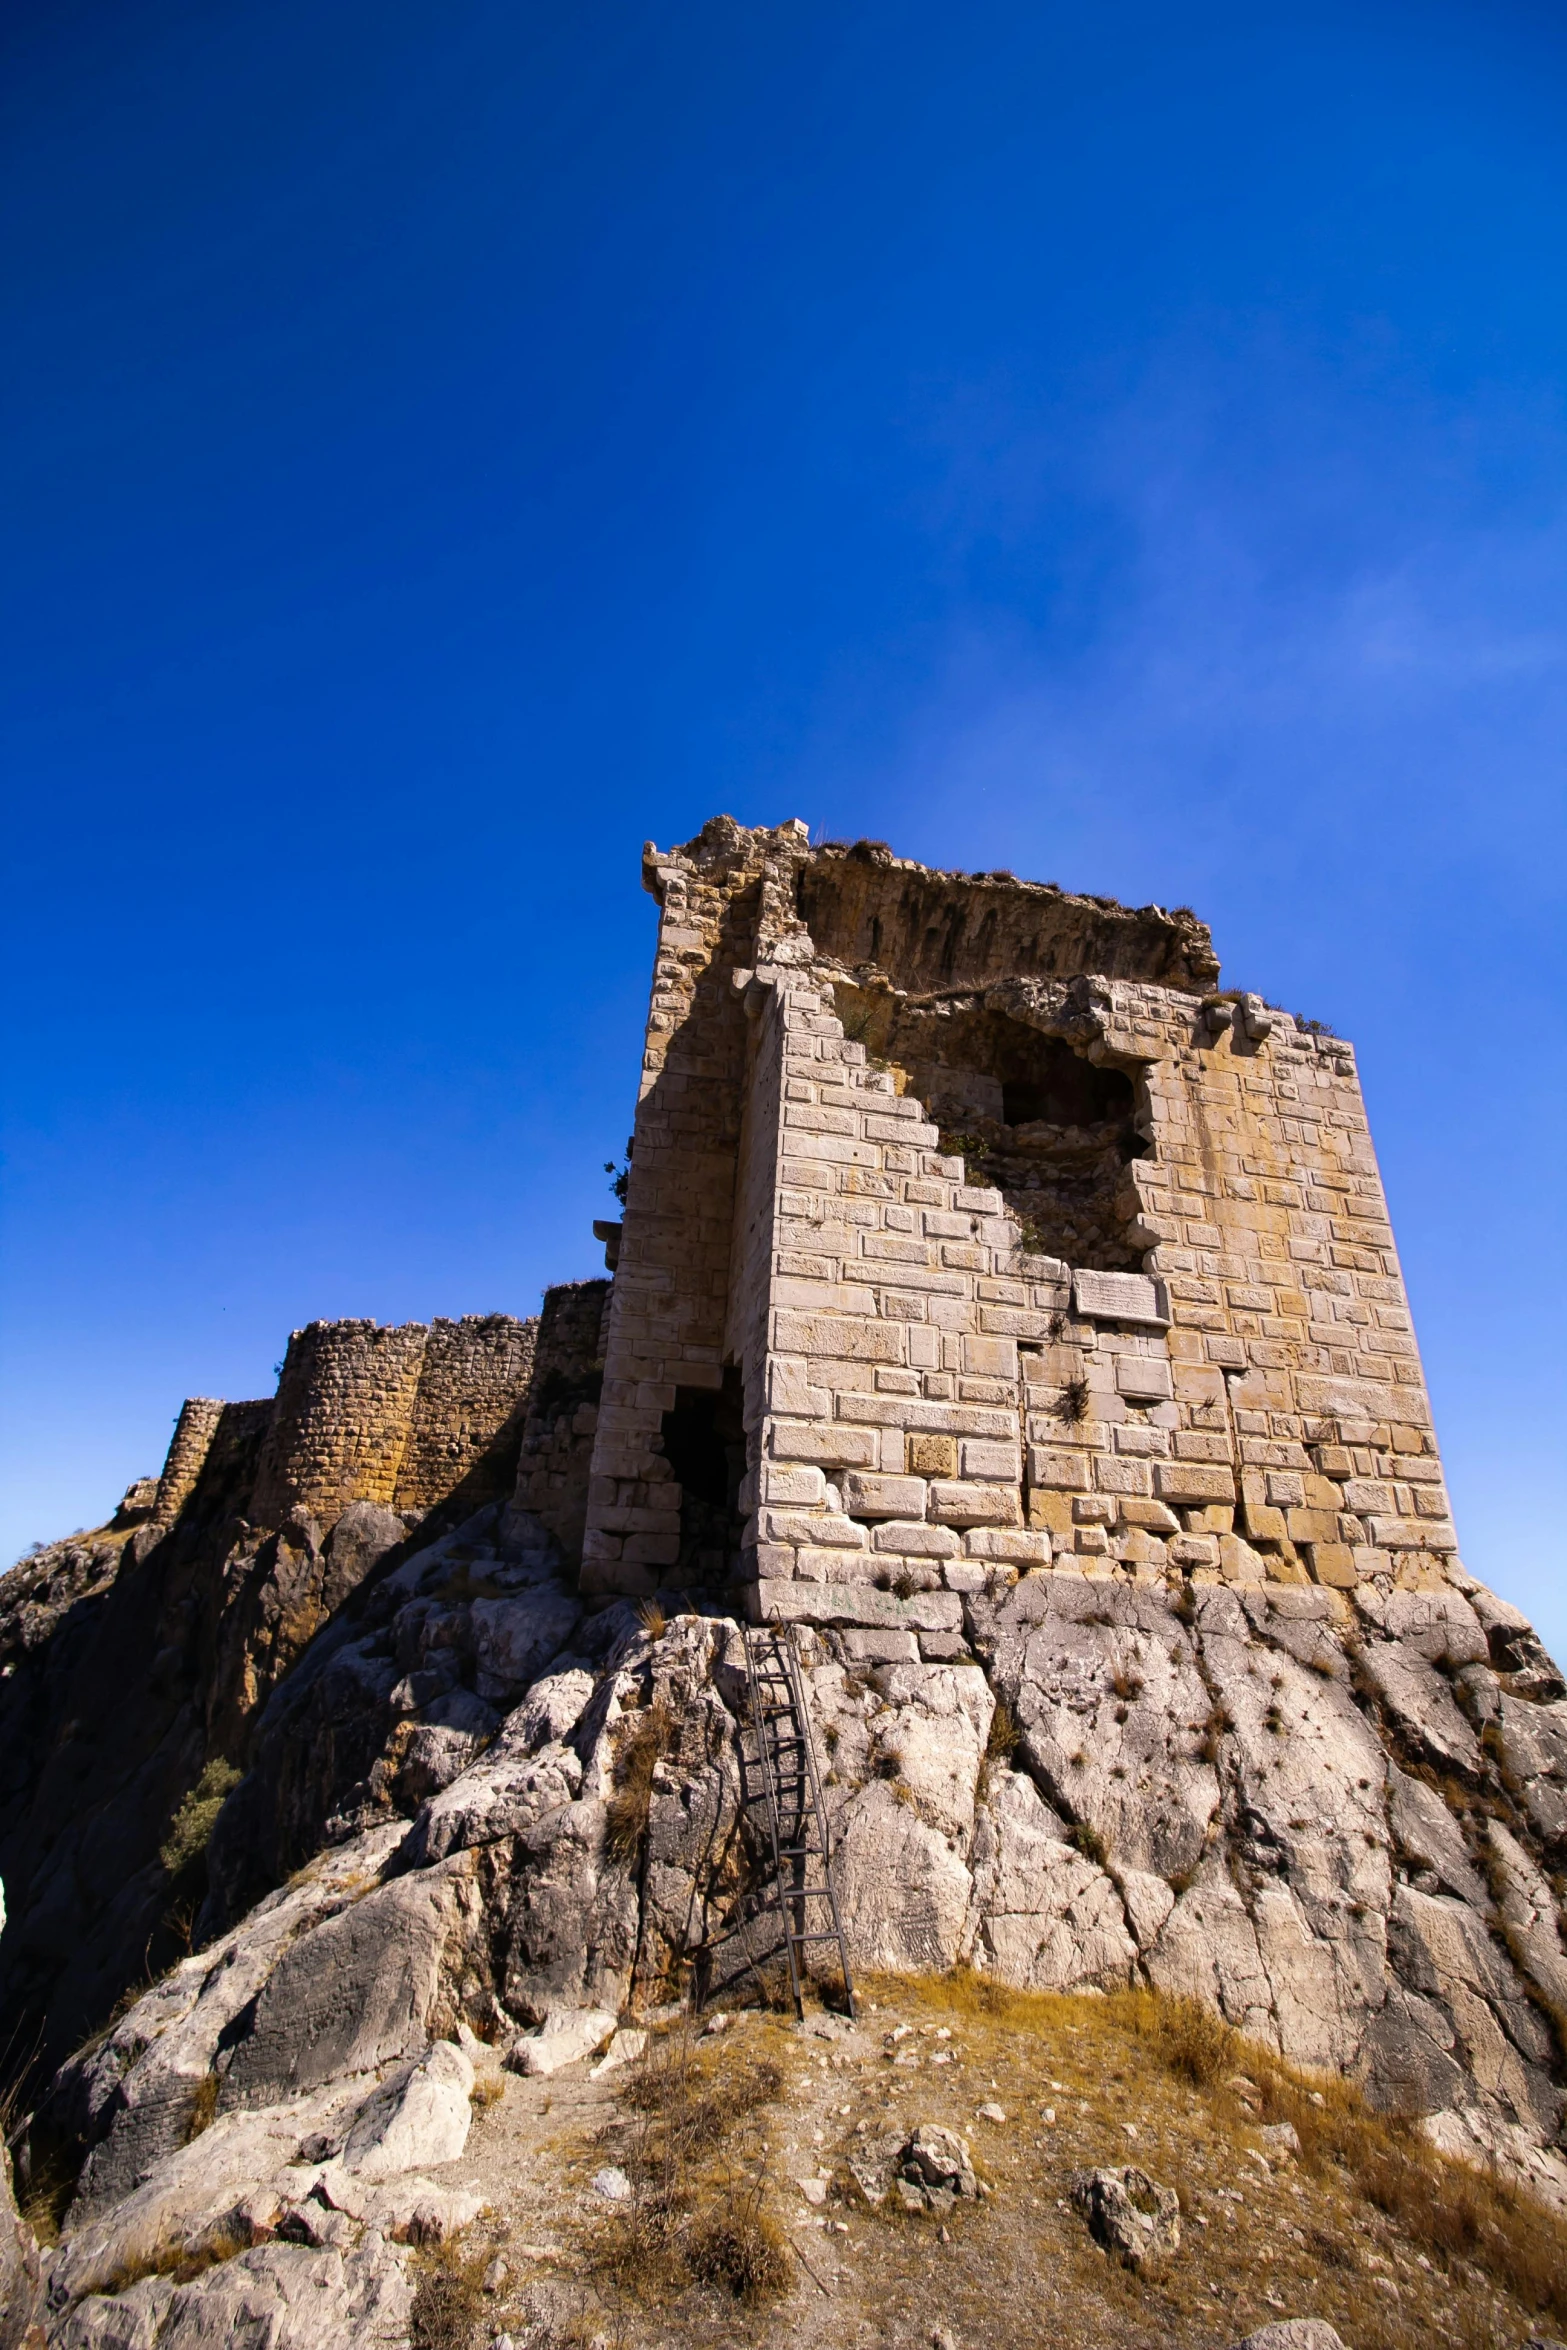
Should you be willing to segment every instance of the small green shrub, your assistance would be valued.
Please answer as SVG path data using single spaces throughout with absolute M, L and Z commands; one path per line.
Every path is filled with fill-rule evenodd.
M 186 1793 L 175 1814 L 167 1837 L 159 1852 L 160 1862 L 169 1875 L 174 1877 L 205 1852 L 224 1802 L 243 1774 L 223 1758 L 215 1758 L 207 1764 L 195 1786 Z

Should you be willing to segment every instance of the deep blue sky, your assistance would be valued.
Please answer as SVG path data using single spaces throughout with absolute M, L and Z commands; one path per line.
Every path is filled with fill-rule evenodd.
M 1 19 L 0 750 L 9 791 L 3 1550 L 100 1518 L 130 1475 L 156 1469 L 182 1395 L 265 1393 L 290 1328 L 314 1316 L 532 1311 L 544 1282 L 597 1269 L 589 1228 L 630 1121 L 652 931 L 639 845 L 687 838 L 712 811 L 889 838 L 904 853 L 1201 910 L 1232 980 L 1331 1022 L 1356 1039 L 1470 1563 L 1567 1643 L 1563 1570 L 1563 753 L 1567 746 L 1567 29 L 1548 6 L 1001 5 L 540 6 L 503 0 L 13 0 Z

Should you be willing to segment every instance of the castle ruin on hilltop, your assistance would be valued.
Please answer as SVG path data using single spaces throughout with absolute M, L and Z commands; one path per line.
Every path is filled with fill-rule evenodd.
M 303 1511 L 328 1524 L 355 1499 L 420 1512 L 456 1491 L 486 1499 L 508 1478 L 578 1566 L 585 1595 L 742 1590 L 750 1616 L 844 1627 L 862 1656 L 943 1658 L 960 1646 L 961 1598 L 997 1564 L 1134 1578 L 1440 1586 L 1455 1547 L 1435 1436 L 1350 1044 L 1248 996 L 1222 991 L 1208 929 L 1186 910 L 1134 909 L 1010 876 L 932 872 L 875 843 L 811 845 L 803 823 L 751 831 L 721 816 L 683 848 L 643 855 L 661 918 L 622 1226 L 600 1224 L 614 1279 L 551 1291 L 543 1331 L 499 1317 L 423 1326 L 316 1325 L 293 1340 L 275 1405 L 186 1405 L 152 1521 L 172 1523 L 220 1429 L 259 1451 L 245 1517 L 273 1527 Z
M 293 1334 L 273 1398 L 185 1404 L 161 1479 L 133 1487 L 112 1524 L 23 1561 L 0 1585 L 0 2010 L 54 2074 L 45 2122 L 89 2158 L 79 2216 L 189 2150 L 185 2082 L 215 2081 L 218 2114 L 339 2095 L 464 2027 L 485 2042 L 725 1995 L 783 1954 L 796 1992 L 830 1945 L 835 1976 L 972 1967 L 1036 1992 L 1145 1986 L 1204 2004 L 1294 2063 L 1340 2071 L 1462 2160 L 1492 2163 L 1567 2211 L 1566 1683 L 1523 1616 L 1460 1567 L 1409 1314 L 1349 1044 L 1220 982 L 1208 930 L 1192 915 L 912 864 L 878 843 L 812 845 L 803 824 L 751 830 L 720 816 L 683 848 L 644 856 L 660 924 L 622 1221 L 599 1223 L 609 1275 L 550 1288 L 538 1318 L 316 1323 Z M 163 1983 L 113 2023 L 127 1989 L 167 1968 Z

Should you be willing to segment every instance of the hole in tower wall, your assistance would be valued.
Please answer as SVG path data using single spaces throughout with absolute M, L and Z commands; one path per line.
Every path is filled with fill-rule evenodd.
M 739 1576 L 744 1519 L 738 1500 L 747 1465 L 742 1383 L 738 1366 L 726 1366 L 719 1390 L 677 1387 L 675 1406 L 662 1418 L 662 1449 L 681 1490 L 679 1561 L 667 1580 L 676 1587 L 722 1587 Z
M 1137 1103 L 1133 1082 L 1124 1072 L 1092 1063 L 1065 1041 L 968 1000 L 911 1000 L 844 984 L 835 991 L 847 1034 L 859 1037 L 876 1061 L 894 1068 L 940 1129 L 944 1150 L 964 1158 L 974 1182 L 995 1186 L 1024 1227 L 1027 1245 L 1079 1268 L 1140 1270 L 1143 1252 L 1127 1235 L 1135 1202 L 1123 1180 L 1126 1164 L 1149 1149 L 1136 1125 Z

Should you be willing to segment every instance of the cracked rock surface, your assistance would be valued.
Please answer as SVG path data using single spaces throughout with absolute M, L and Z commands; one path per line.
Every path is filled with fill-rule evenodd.
M 277 2343 L 404 2340 L 407 2246 L 449 2233 L 479 2206 L 460 2174 L 473 2076 L 519 2042 L 535 2051 L 592 2010 L 581 2046 L 599 2046 L 616 2018 L 682 1998 L 725 1948 L 762 1860 L 740 1766 L 749 1691 L 739 1627 L 721 1614 L 583 1613 L 537 1524 L 494 1510 L 398 1568 L 316 1643 L 273 1696 L 248 1779 L 230 1797 L 214 1841 L 208 1940 L 58 2071 L 33 2119 L 24 2160 L 68 2152 L 77 2182 L 45 2275 L 51 2342 L 214 2342 L 263 2311 Z M 858 1964 L 894 1972 L 970 1965 L 1028 1989 L 1079 1990 L 1144 1983 L 1200 1999 L 1292 2060 L 1353 2075 L 1378 2103 L 1418 2110 L 1444 2149 L 1496 2158 L 1548 2198 L 1567 2205 L 1562 2054 L 1551 2018 L 1567 2009 L 1559 1893 L 1567 1700 L 1526 1624 L 1477 1587 L 1437 1592 L 1125 1584 L 1050 1569 L 968 1594 L 960 1659 L 865 1665 L 833 1634 L 801 1633 L 804 1677 L 835 1839 L 840 1906 Z M 305 1865 L 233 1916 L 233 1892 L 278 1866 L 254 1822 L 295 1746 L 332 1724 L 333 1751 L 313 1754 L 316 1839 Z M 212 2267 L 172 2282 L 169 2248 Z

